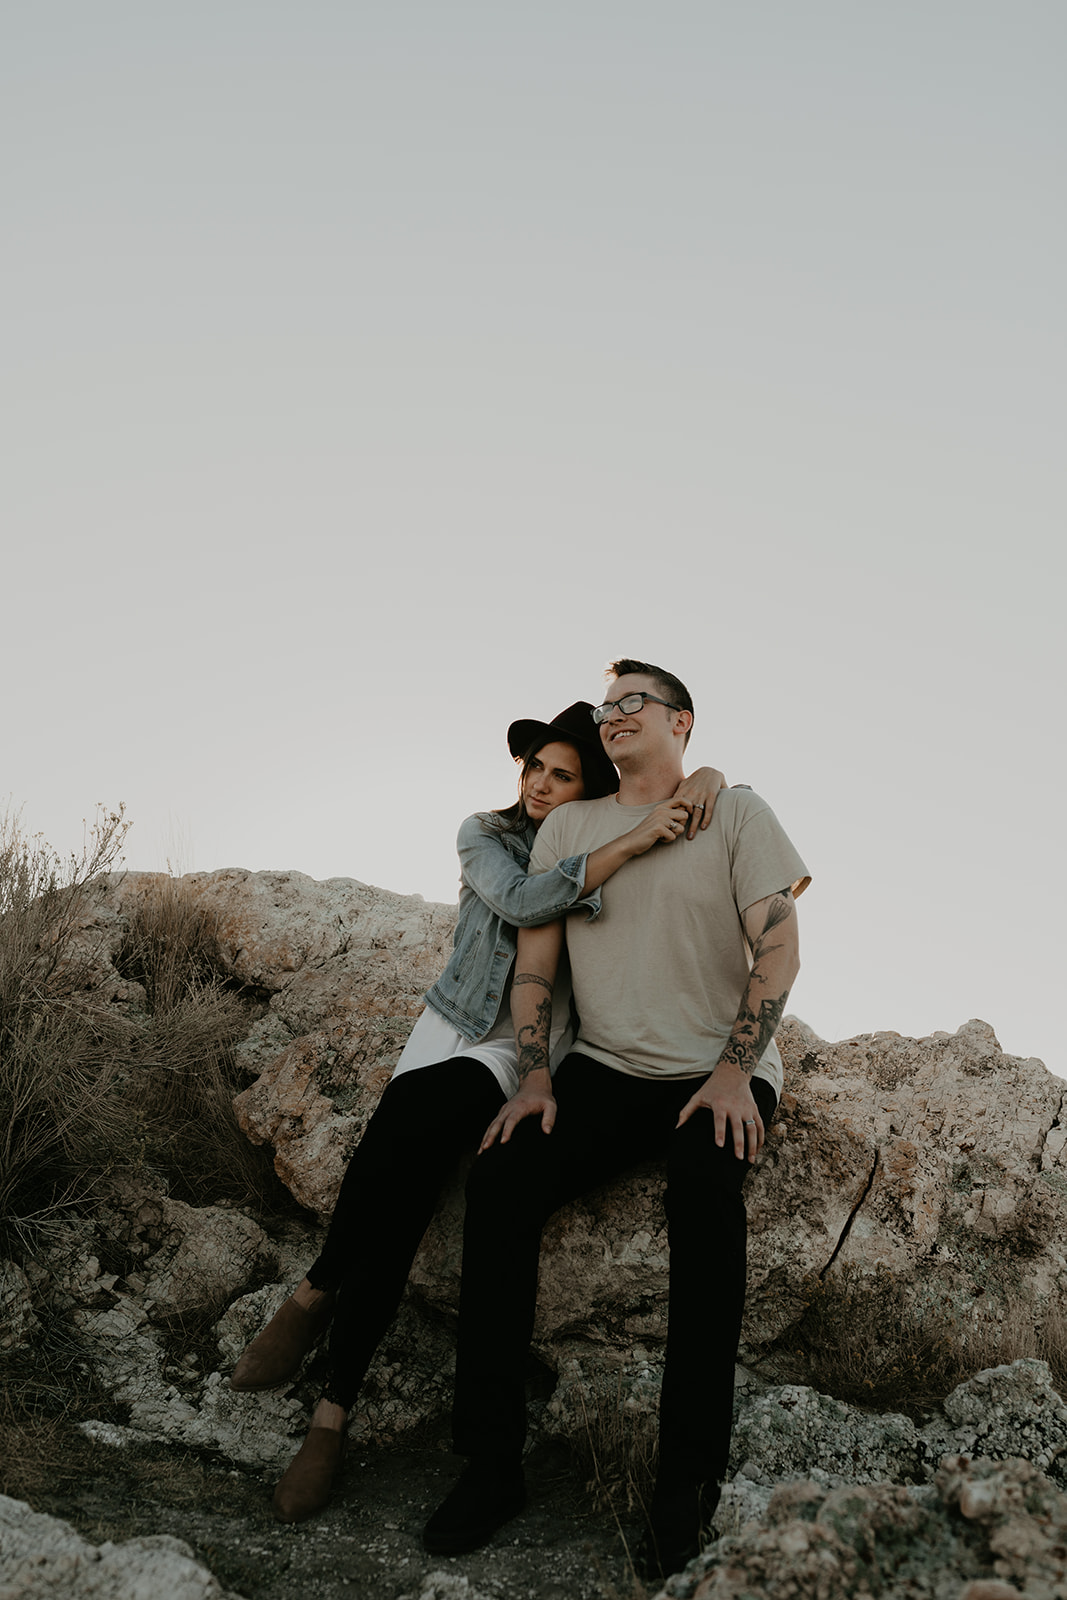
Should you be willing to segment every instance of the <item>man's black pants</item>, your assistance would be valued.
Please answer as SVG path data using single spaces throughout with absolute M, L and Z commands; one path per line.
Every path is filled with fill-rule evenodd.
M 612 1179 L 644 1159 L 666 1158 L 666 1209 L 670 1255 L 668 1339 L 660 1409 L 660 1482 L 714 1483 L 725 1476 L 732 1423 L 734 1368 L 744 1303 L 746 1276 L 746 1213 L 741 1189 L 751 1164 L 735 1156 L 731 1134 L 722 1148 L 715 1144 L 713 1113 L 702 1109 L 676 1130 L 678 1114 L 702 1080 L 649 1080 L 620 1073 L 578 1053 L 570 1053 L 556 1073 L 554 1088 L 559 1111 L 553 1132 L 545 1136 L 536 1117 L 523 1120 L 507 1145 L 496 1145 L 476 1159 L 468 1181 L 453 1438 L 457 1452 L 474 1458 L 517 1461 L 525 1440 L 525 1371 L 535 1309 L 541 1233 L 547 1217 L 568 1201 Z M 765 1125 L 777 1106 L 772 1086 L 756 1078 L 751 1086 Z

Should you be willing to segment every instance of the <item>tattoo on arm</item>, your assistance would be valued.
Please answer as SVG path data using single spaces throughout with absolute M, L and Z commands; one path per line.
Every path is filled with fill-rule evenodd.
M 750 1003 L 752 983 L 750 978 L 731 1037 L 719 1059 L 737 1066 L 746 1073 L 752 1072 L 772 1039 L 782 1018 L 789 993 L 788 989 L 775 999 L 760 1000 L 758 1011 L 753 1011 Z
M 731 1036 L 720 1058 L 749 1074 L 753 1071 L 773 1037 L 782 1019 L 790 990 L 786 988 L 777 998 L 756 998 L 756 990 L 766 985 L 769 974 L 760 971 L 760 963 L 782 947 L 773 941 L 770 935 L 793 915 L 794 901 L 790 890 L 786 889 L 770 897 L 763 927 L 752 944 L 753 964 Z
M 548 1070 L 550 1063 L 549 1047 L 551 1030 L 553 985 L 541 975 L 529 973 L 518 973 L 513 980 L 513 988 L 525 983 L 538 984 L 547 991 L 547 996 L 537 1002 L 534 1022 L 519 1028 L 516 1035 L 518 1075 L 521 1085 L 531 1073 L 541 1069 Z
M 746 928 L 746 936 L 749 940 L 754 956 L 756 960 L 761 947 L 768 948 L 766 941 L 775 929 L 782 925 L 793 914 L 794 904 L 791 892 L 787 889 L 775 894 L 768 899 L 765 918 L 762 929 L 752 939 Z

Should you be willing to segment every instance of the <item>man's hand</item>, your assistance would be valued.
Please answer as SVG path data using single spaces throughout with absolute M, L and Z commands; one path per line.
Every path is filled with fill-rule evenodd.
M 752 1093 L 748 1075 L 735 1066 L 720 1062 L 680 1112 L 676 1128 L 681 1126 L 695 1113 L 706 1109 L 714 1115 L 716 1144 L 723 1147 L 729 1130 L 737 1158 L 754 1162 L 764 1143 L 765 1129 Z
M 684 803 L 690 812 L 687 839 L 694 839 L 697 829 L 706 829 L 709 825 L 717 796 L 720 790 L 727 787 L 724 775 L 717 769 L 702 767 L 681 782 L 675 792 L 673 799 Z
M 508 1142 L 513 1131 L 525 1117 L 540 1115 L 542 1132 L 550 1134 L 556 1119 L 556 1103 L 550 1081 L 545 1085 L 542 1073 L 531 1075 L 512 1098 L 506 1103 L 488 1128 L 479 1147 L 478 1154 L 482 1153 L 499 1140 L 501 1144 Z

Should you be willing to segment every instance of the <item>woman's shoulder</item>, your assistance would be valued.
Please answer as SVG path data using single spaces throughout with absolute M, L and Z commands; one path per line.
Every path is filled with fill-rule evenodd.
M 459 828 L 457 842 L 459 846 L 469 848 L 484 842 L 494 844 L 513 854 L 526 854 L 531 846 L 525 831 L 506 830 L 501 826 L 502 820 L 500 813 L 489 811 L 475 813 L 464 819 Z

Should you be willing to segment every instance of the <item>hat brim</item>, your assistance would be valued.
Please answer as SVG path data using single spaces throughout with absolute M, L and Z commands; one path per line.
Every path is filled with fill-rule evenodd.
M 507 736 L 509 750 L 514 759 L 521 760 L 539 739 L 543 743 L 566 737 L 569 742 L 578 742 L 574 736 L 537 719 L 520 719 L 509 726 Z

